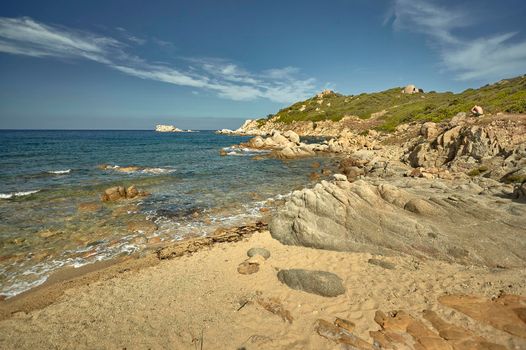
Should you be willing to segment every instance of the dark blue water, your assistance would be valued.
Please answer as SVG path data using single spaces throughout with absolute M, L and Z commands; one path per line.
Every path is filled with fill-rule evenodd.
M 42 282 L 51 271 L 66 265 L 79 266 L 92 262 L 143 250 L 156 240 L 166 242 L 209 233 L 221 226 L 229 226 L 255 220 L 261 216 L 260 208 L 273 206 L 284 195 L 310 184 L 309 175 L 313 170 L 310 165 L 314 160 L 326 165 L 330 160 L 313 158 L 283 162 L 274 158 L 253 159 L 260 154 L 248 150 L 232 152 L 227 147 L 248 140 L 248 137 L 219 135 L 209 131 L 190 133 L 158 133 L 151 131 L 0 131 L 0 294 L 11 296 Z M 106 188 L 118 185 L 128 186 L 133 185 L 152 194 L 138 200 L 101 203 L 100 195 Z M 94 210 L 80 210 L 87 203 L 93 204 Z M 227 149 L 230 155 L 220 156 L 220 149 Z

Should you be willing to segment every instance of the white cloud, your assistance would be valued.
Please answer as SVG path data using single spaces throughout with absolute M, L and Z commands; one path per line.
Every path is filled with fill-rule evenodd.
M 492 80 L 515 75 L 524 74 L 526 70 L 526 41 L 513 40 L 516 36 L 517 32 L 505 33 L 496 33 L 492 36 L 471 38 L 459 35 L 459 29 L 477 24 L 475 21 L 476 17 L 463 8 L 448 8 L 437 5 L 434 1 L 412 0 L 396 0 L 384 24 L 393 19 L 393 27 L 398 30 L 408 30 L 422 33 L 433 39 L 429 42 L 439 52 L 442 63 L 445 69 L 454 73 L 458 80 Z
M 252 73 L 231 62 L 219 59 L 192 59 L 192 66 L 176 67 L 162 63 L 151 63 L 128 52 L 129 46 L 113 38 L 67 28 L 40 23 L 28 17 L 16 18 L 0 17 L 0 52 L 37 57 L 52 57 L 66 59 L 85 59 L 101 63 L 130 76 L 177 85 L 214 91 L 219 96 L 233 100 L 251 100 L 261 98 L 283 103 L 288 103 L 303 99 L 313 94 L 315 86 L 313 79 L 303 79 L 297 78 L 299 72 L 296 68 L 290 67 L 268 70 L 261 73 Z M 127 40 L 139 45 L 143 44 L 144 40 L 127 33 L 124 28 L 116 28 L 121 32 L 126 33 Z

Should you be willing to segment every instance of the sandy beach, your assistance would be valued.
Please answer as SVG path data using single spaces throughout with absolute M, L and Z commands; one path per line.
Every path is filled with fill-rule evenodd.
M 526 269 L 499 270 L 454 264 L 405 256 L 380 257 L 365 253 L 338 252 L 283 245 L 271 237 L 268 231 L 260 231 L 248 236 L 241 241 L 215 244 L 190 255 L 159 261 L 153 253 L 140 259 L 129 259 L 66 281 L 52 283 L 3 303 L 0 327 L 0 344 L 3 349 L 54 348 L 99 349 L 301 349 L 341 349 L 340 345 L 317 334 L 313 328 L 318 318 L 332 322 L 337 316 L 357 324 L 353 334 L 371 343 L 369 332 L 380 328 L 374 320 L 376 311 L 403 310 L 418 319 L 422 319 L 422 309 L 435 310 L 444 320 L 473 331 L 487 339 L 511 349 L 520 349 L 526 346 L 525 340 L 476 321 L 439 303 L 436 299 L 445 294 L 476 294 L 490 298 L 506 293 L 526 295 Z M 333 272 L 342 278 L 346 293 L 336 297 L 324 297 L 289 288 L 276 278 L 277 270 L 299 268 Z M 271 257 L 262 263 L 258 272 L 250 275 L 239 274 L 236 267 L 247 258 L 247 250 L 253 247 L 264 247 L 270 251 Z M 283 309 L 290 313 L 291 321 L 284 321 L 280 316 L 266 310 L 260 302 L 269 300 L 282 304 Z M 394 269 L 387 269 L 367 262 L 373 257 L 394 264 Z M 40 309 L 47 301 L 52 303 Z

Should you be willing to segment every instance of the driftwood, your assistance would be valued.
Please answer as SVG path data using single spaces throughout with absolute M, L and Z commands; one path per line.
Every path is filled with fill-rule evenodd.
M 214 232 L 212 235 L 204 237 L 194 238 L 182 241 L 169 246 L 160 248 L 156 252 L 158 259 L 162 260 L 169 259 L 197 252 L 205 247 L 211 246 L 217 243 L 230 242 L 236 242 L 241 240 L 244 238 L 249 236 L 255 232 L 266 229 L 267 225 L 261 222 L 257 222 L 253 224 L 227 229 L 220 229 Z
M 294 319 L 291 314 L 290 311 L 286 310 L 280 300 L 276 298 L 257 298 L 256 302 L 262 307 L 266 310 L 272 313 L 281 317 L 283 321 L 287 322 L 292 323 Z

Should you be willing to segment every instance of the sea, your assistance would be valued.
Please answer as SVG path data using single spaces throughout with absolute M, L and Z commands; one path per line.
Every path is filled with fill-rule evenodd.
M 92 263 L 132 254 L 140 254 L 152 249 L 153 244 L 165 244 L 187 238 L 207 235 L 219 229 L 257 221 L 264 215 L 268 215 L 290 195 L 291 191 L 313 185 L 313 174 L 335 166 L 335 160 L 326 157 L 283 161 L 267 156 L 264 151 L 230 147 L 245 141 L 250 137 L 215 134 L 212 130 L 187 133 L 162 133 L 147 131 L 0 130 L 0 297 L 10 298 L 45 282 L 52 273 L 64 267 L 79 267 Z M 108 187 L 132 185 L 151 194 L 137 199 L 102 203 L 100 196 Z

